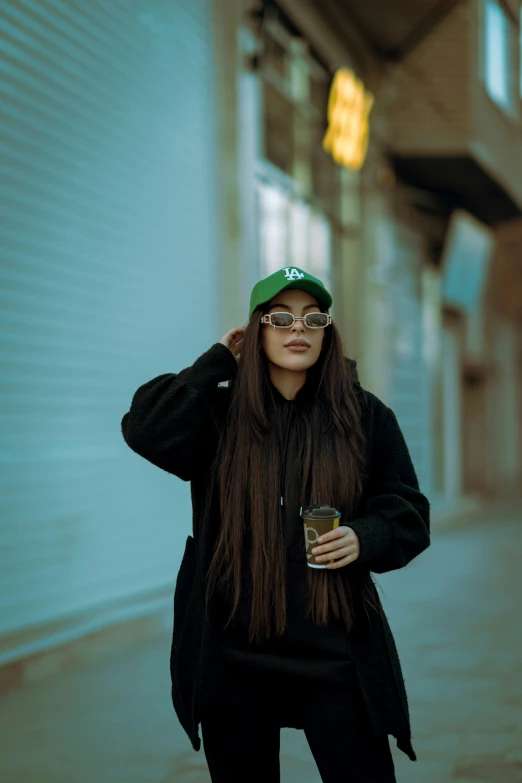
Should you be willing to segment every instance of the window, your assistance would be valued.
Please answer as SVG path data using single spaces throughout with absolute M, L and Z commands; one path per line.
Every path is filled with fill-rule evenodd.
M 512 54 L 510 21 L 506 12 L 498 0 L 485 0 L 485 82 L 488 93 L 495 102 L 506 109 L 512 109 L 511 75 L 510 70 Z
M 287 265 L 294 265 L 305 269 L 322 280 L 328 289 L 330 283 L 332 244 L 331 229 L 328 220 L 308 203 L 292 194 L 281 185 L 257 180 L 257 197 L 259 241 L 260 247 L 260 274 L 266 276 Z
M 320 278 L 327 288 L 333 284 L 333 257 L 340 258 L 345 249 L 343 227 L 343 175 L 345 171 L 323 148 L 323 140 L 328 122 L 328 102 L 332 73 L 280 10 L 268 3 L 262 31 L 263 44 L 259 73 L 262 100 L 263 136 L 261 157 L 256 166 L 256 201 L 260 275 L 266 276 L 285 266 L 299 266 Z
M 263 25 L 261 67 L 259 73 L 261 83 L 263 128 L 262 157 L 293 180 L 297 191 L 333 219 L 340 220 L 340 168 L 323 149 L 322 142 L 327 124 L 327 108 L 331 74 L 278 9 L 273 5 Z
M 295 144 L 294 134 L 289 131 L 293 128 L 294 116 L 294 111 L 290 102 L 276 89 L 270 83 L 265 83 L 263 91 L 264 104 L 263 108 L 264 128 L 263 136 L 264 142 L 264 155 L 268 160 L 287 174 L 292 175 L 294 170 Z

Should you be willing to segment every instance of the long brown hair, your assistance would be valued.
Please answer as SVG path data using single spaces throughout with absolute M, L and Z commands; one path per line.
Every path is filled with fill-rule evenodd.
M 245 549 L 248 544 L 252 579 L 250 642 L 269 638 L 274 627 L 277 635 L 283 634 L 286 626 L 286 560 L 281 528 L 276 522 L 280 515 L 281 446 L 274 422 L 275 400 L 265 355 L 260 344 L 260 315 L 270 310 L 268 304 L 254 310 L 245 331 L 236 375 L 230 383 L 231 395 L 227 424 L 223 431 L 214 463 L 221 519 L 217 541 L 207 574 L 206 607 L 216 587 L 233 589 L 233 606 L 227 625 L 236 617 L 242 586 L 242 565 Z M 326 329 L 320 357 L 306 373 L 306 404 L 299 407 L 299 458 L 293 467 L 301 478 L 301 504 L 303 509 L 313 503 L 333 505 L 342 512 L 341 524 L 347 524 L 357 509 L 362 492 L 365 457 L 365 439 L 361 424 L 361 406 L 344 352 L 340 333 L 333 322 Z M 350 565 L 336 569 L 307 569 L 307 616 L 317 625 L 327 625 L 333 616 L 341 619 L 348 633 L 354 624 L 353 588 L 359 589 L 358 573 Z M 360 596 L 376 610 L 370 594 L 365 588 Z

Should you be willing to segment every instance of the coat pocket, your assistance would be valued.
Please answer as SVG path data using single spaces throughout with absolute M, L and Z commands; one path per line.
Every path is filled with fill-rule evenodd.
M 173 647 L 180 637 L 196 573 L 197 566 L 196 547 L 194 538 L 189 535 L 186 541 L 185 550 L 177 577 L 174 595 L 174 613 L 173 636 Z
M 196 557 L 196 543 L 192 536 L 187 536 L 187 540 L 185 544 L 185 549 L 176 581 L 176 588 L 174 591 L 174 624 L 173 637 L 176 638 L 180 635 L 188 604 L 192 587 L 196 573 L 197 562 Z
M 174 609 L 173 628 L 170 661 L 170 666 L 173 704 L 180 721 L 187 731 L 190 721 L 190 692 L 195 685 L 191 680 L 191 672 L 183 670 L 183 663 L 187 656 L 187 647 L 192 647 L 190 634 L 183 633 L 187 618 L 187 613 L 190 607 L 197 570 L 197 557 L 195 540 L 192 536 L 188 536 L 183 557 L 178 574 L 174 594 Z M 185 680 L 183 688 L 181 685 L 181 679 Z

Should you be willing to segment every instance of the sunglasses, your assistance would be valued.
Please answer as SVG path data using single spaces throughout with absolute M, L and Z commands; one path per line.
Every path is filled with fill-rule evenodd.
M 261 319 L 261 323 L 271 325 L 275 328 L 291 328 L 297 320 L 302 320 L 305 326 L 312 329 L 323 328 L 332 323 L 332 319 L 330 315 L 321 312 L 315 313 L 308 313 L 303 317 L 296 317 L 292 314 L 287 312 L 277 312 L 264 315 Z

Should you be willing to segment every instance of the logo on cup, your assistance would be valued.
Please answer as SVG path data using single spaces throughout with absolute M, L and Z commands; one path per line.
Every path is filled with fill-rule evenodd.
M 304 522 L 305 536 L 307 555 L 306 553 L 307 559 L 311 559 L 313 555 L 308 553 L 309 545 L 312 545 L 316 543 L 319 537 L 318 531 L 315 528 L 307 526 Z M 315 537 L 309 535 L 309 531 L 316 536 Z

